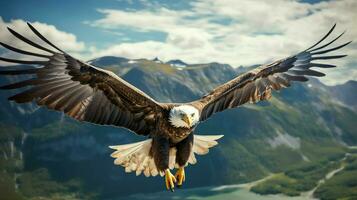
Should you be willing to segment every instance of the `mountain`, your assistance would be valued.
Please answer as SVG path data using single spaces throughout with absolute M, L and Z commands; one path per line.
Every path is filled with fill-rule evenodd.
M 156 57 L 151 61 L 153 61 L 160 64 L 165 63 L 162 61 L 157 57 Z
M 165 63 L 169 64 L 174 67 L 178 67 L 180 68 L 188 66 L 189 65 L 181 60 L 177 59 L 175 60 L 171 60 Z
M 106 56 L 104 57 L 103 57 L 88 61 L 93 65 L 101 65 L 105 66 L 116 65 L 120 65 L 129 61 L 130 60 L 122 57 Z
M 279 173 L 294 169 L 298 166 L 310 165 L 330 160 L 341 159 L 348 150 L 347 145 L 357 145 L 356 123 L 357 115 L 355 108 L 357 85 L 353 82 L 331 87 L 324 85 L 315 78 L 306 84 L 295 84 L 290 88 L 274 93 L 271 101 L 261 102 L 256 105 L 250 104 L 215 115 L 197 127 L 194 133 L 201 134 L 224 134 L 217 147 L 213 148 L 208 155 L 198 157 L 198 164 L 186 168 L 187 178 L 184 187 L 188 188 L 205 186 L 248 182 L 260 179 L 272 173 Z M 0 190 L 5 190 L 11 195 L 29 198 L 65 196 L 69 199 L 112 199 L 116 197 L 139 193 L 146 193 L 165 190 L 162 177 L 148 178 L 131 174 L 126 174 L 122 168 L 113 165 L 113 159 L 109 157 L 111 151 L 109 145 L 122 144 L 145 139 L 123 129 L 77 122 L 59 113 L 40 108 L 32 104 L 20 105 L 9 102 L 5 99 L 12 93 L 1 91 L 0 96 L 1 107 L 0 126 L 0 147 L 4 150 L 0 155 L 1 173 L 8 178 L 5 186 L 0 185 Z M 215 87 L 233 78 L 249 68 L 233 68 L 227 64 L 213 63 L 189 65 L 180 69 L 168 63 L 163 63 L 145 59 L 132 60 L 115 57 L 103 57 L 92 60 L 91 64 L 113 71 L 160 102 L 185 102 L 197 99 Z M 0 79 L 0 84 L 17 81 L 7 77 Z M 16 184 L 17 190 L 5 187 Z
M 350 80 L 345 83 L 340 85 L 338 85 L 329 87 L 329 90 L 331 94 L 332 95 L 341 102 L 345 104 L 346 106 L 350 106 L 357 110 L 357 100 L 356 102 L 357 96 L 357 81 Z

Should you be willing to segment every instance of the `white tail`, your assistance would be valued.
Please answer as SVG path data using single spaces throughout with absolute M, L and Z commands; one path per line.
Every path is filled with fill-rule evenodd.
M 154 160 L 149 154 L 151 149 L 152 139 L 148 139 L 140 142 L 122 145 L 112 146 L 108 147 L 115 150 L 117 150 L 111 154 L 111 157 L 115 158 L 114 163 L 116 165 L 120 165 L 125 168 L 125 172 L 129 173 L 135 171 L 137 176 L 143 173 L 146 177 L 159 175 L 163 176 L 165 174 L 163 172 L 159 172 L 155 165 Z M 194 142 L 192 151 L 188 160 L 188 163 L 193 165 L 197 162 L 194 154 L 203 155 L 208 153 L 210 148 L 218 144 L 216 140 L 220 139 L 224 135 L 210 135 L 206 136 L 202 135 L 194 135 Z M 175 165 L 176 153 L 176 147 L 171 147 L 169 154 L 169 168 L 171 169 L 179 167 Z

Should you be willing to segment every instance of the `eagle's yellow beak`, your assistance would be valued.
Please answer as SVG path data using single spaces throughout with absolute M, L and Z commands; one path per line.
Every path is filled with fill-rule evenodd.
M 192 118 L 187 115 L 184 115 L 182 119 L 186 124 L 188 124 L 189 127 L 191 127 L 192 123 Z

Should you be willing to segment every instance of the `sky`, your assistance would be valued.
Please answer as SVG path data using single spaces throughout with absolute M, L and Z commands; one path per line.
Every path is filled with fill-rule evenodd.
M 268 63 L 294 54 L 307 48 L 317 41 L 331 28 L 333 24 L 337 23 L 336 31 L 333 35 L 337 35 L 346 30 L 346 33 L 335 46 L 357 38 L 357 5 L 357 1 L 353 0 L 320 1 L 316 0 L 218 0 L 151 0 L 89 0 L 85 1 L 71 0 L 13 0 L 0 2 L 0 41 L 19 47 L 30 50 L 28 46 L 10 35 L 5 27 L 10 27 L 34 40 L 39 41 L 27 27 L 26 22 L 30 22 L 44 35 L 51 41 L 65 51 L 82 60 L 88 60 L 107 55 L 125 57 L 132 59 L 143 58 L 151 59 L 158 57 L 164 61 L 179 59 L 191 64 L 214 62 L 225 63 L 235 67 Z M 340 60 L 328 61 L 340 67 L 334 69 L 322 70 L 328 75 L 320 80 L 329 85 L 340 84 L 350 80 L 357 80 L 357 43 L 353 42 L 340 53 L 350 55 Z M 22 56 L 0 49 L 1 56 L 27 59 Z

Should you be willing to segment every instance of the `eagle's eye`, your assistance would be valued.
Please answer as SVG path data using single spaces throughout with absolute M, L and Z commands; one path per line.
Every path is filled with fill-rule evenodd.
M 195 115 L 195 113 L 193 113 L 192 112 L 191 117 L 194 117 Z

